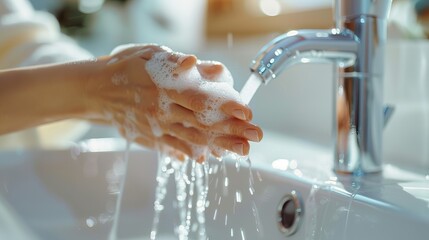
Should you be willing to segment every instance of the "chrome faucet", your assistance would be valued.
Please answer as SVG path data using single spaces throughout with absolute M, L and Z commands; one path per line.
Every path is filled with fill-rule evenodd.
M 335 172 L 357 174 L 379 172 L 382 168 L 382 130 L 387 118 L 391 113 L 390 108 L 383 110 L 383 62 L 387 28 L 387 19 L 392 0 L 335 0 L 335 13 L 336 27 L 330 30 L 301 30 L 291 31 L 274 39 L 262 48 L 251 64 L 251 71 L 258 75 L 265 84 L 274 79 L 284 70 L 295 63 L 320 62 L 332 62 L 336 67 L 335 77 L 337 81 L 336 92 L 336 111 L 334 132 L 335 140 L 335 151 L 334 168 Z

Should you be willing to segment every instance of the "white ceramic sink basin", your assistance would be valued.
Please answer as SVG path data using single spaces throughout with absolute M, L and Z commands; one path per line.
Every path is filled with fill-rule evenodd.
M 331 170 L 332 163 L 329 151 L 317 146 L 273 134 L 267 133 L 264 141 L 253 146 L 251 154 L 255 195 L 251 196 L 249 192 L 249 168 L 244 163 L 238 172 L 234 161 L 226 159 L 226 170 L 229 180 L 228 195 L 223 195 L 223 170 L 210 175 L 209 206 L 206 210 L 206 226 L 208 239 L 264 239 L 286 239 L 279 227 L 278 207 L 284 197 L 294 191 L 300 199 L 302 210 L 296 232 L 287 239 L 425 239 L 429 234 L 429 181 L 422 175 L 406 172 L 391 165 L 386 165 L 383 174 L 356 178 L 349 176 L 336 176 Z M 77 154 L 76 149 L 54 150 L 10 151 L 0 153 L 0 239 L 92 239 L 107 239 L 112 223 L 111 219 L 117 195 L 108 193 L 118 185 L 112 174 L 113 166 L 122 159 L 124 146 L 121 140 L 92 140 L 90 151 Z M 154 194 L 156 184 L 157 156 L 154 152 L 134 148 L 130 154 L 128 170 L 118 230 L 119 239 L 147 239 L 152 225 Z M 172 204 L 175 193 L 174 181 L 171 180 L 159 229 L 159 239 L 176 239 L 173 232 L 177 211 Z M 220 169 L 221 165 L 217 160 L 211 160 L 211 167 Z M 241 202 L 237 202 L 236 192 L 240 192 Z

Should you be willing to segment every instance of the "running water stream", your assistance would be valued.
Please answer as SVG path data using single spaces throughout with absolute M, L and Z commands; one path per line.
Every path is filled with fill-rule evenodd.
M 164 208 L 163 204 L 166 195 L 168 179 L 173 175 L 176 186 L 176 206 L 179 217 L 179 223 L 175 229 L 175 233 L 179 240 L 194 239 L 207 239 L 205 223 L 205 210 L 208 205 L 207 198 L 209 187 L 209 165 L 208 161 L 201 164 L 197 164 L 195 159 L 188 158 L 183 162 L 178 161 L 167 154 L 161 151 L 159 155 L 159 164 L 157 178 L 157 186 L 155 195 L 154 210 L 154 216 L 152 228 L 150 235 L 151 240 L 156 239 L 158 232 L 158 226 L 160 219 L 160 214 Z M 262 82 L 256 75 L 252 74 L 240 93 L 240 97 L 245 104 L 248 104 L 259 87 Z M 232 155 L 228 157 L 235 158 L 237 171 L 239 173 L 242 161 L 246 161 L 249 169 L 249 182 L 248 191 L 252 197 L 255 193 L 251 161 L 249 157 L 241 157 Z M 229 178 L 228 179 L 224 156 L 218 159 L 221 163 L 221 170 L 223 174 L 222 195 L 224 196 L 228 195 Z M 259 220 L 259 214 L 253 199 L 251 212 L 255 218 L 255 223 L 257 232 L 261 233 L 261 228 Z M 241 191 L 237 190 L 234 197 L 234 207 L 233 212 L 235 215 L 235 205 L 243 201 Z M 236 230 L 244 240 L 245 238 L 244 230 L 241 228 Z M 222 196 L 216 199 L 219 208 L 221 204 Z M 216 208 L 212 220 L 216 220 L 217 210 Z M 225 226 L 227 226 L 228 215 L 225 215 Z M 234 229 L 230 228 L 232 237 L 234 234 Z M 194 216 L 197 220 L 192 222 Z M 190 175 L 186 174 L 190 171 Z
M 123 158 L 120 163 L 119 166 L 115 166 L 120 169 L 112 169 L 117 171 L 118 178 L 119 184 L 119 188 L 117 194 L 118 195 L 116 201 L 112 227 L 109 236 L 108 240 L 116 240 L 120 213 L 122 200 L 122 195 L 123 195 L 126 177 L 127 168 L 128 164 L 130 147 L 130 142 L 131 141 L 127 140 Z
M 246 104 L 249 104 L 254 95 L 262 83 L 262 81 L 256 74 L 252 73 L 248 79 L 240 92 L 240 97 L 242 101 Z

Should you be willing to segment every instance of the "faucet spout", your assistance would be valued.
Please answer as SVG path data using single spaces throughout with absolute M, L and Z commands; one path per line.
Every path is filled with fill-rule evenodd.
M 359 174 L 380 172 L 382 168 L 382 130 L 392 112 L 393 108 L 388 108 L 383 112 L 383 63 L 387 26 L 386 21 L 392 0 L 335 0 L 336 28 L 329 30 L 299 30 L 291 31 L 274 39 L 263 47 L 252 62 L 250 68 L 265 84 L 279 75 L 284 70 L 295 63 L 322 62 L 333 62 L 338 70 L 335 75 L 337 84 L 336 101 L 336 115 L 334 121 L 336 126 L 333 130 L 335 138 L 335 149 L 334 170 L 340 173 Z
M 250 68 L 252 72 L 257 73 L 265 84 L 280 75 L 282 71 L 297 63 L 320 62 L 336 62 L 342 67 L 347 67 L 353 65 L 357 56 L 359 40 L 354 33 L 346 29 L 342 31 L 338 29 L 332 29 L 330 30 L 294 30 L 279 36 L 275 38 L 263 47 L 256 56 L 252 62 Z

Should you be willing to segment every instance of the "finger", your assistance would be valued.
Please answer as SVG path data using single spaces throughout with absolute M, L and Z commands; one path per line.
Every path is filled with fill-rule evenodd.
M 158 141 L 167 145 L 175 149 L 180 151 L 189 156 L 192 156 L 193 154 L 191 147 L 184 141 L 173 136 L 169 135 L 166 134 L 159 138 L 158 137 Z
M 206 102 L 208 98 L 206 94 L 199 91 L 195 89 L 190 89 L 180 92 L 173 90 L 165 90 L 170 99 L 174 101 L 177 104 L 192 111 L 197 112 L 203 112 L 206 108 Z M 249 121 L 252 119 L 252 112 L 249 107 L 235 101 L 229 101 L 221 105 L 220 109 L 226 114 L 242 120 Z
M 131 116 L 127 116 L 124 112 L 119 114 L 114 114 L 111 120 L 111 124 L 117 127 L 121 131 L 122 135 L 128 139 L 135 139 L 141 137 L 147 137 L 154 140 L 156 131 L 160 128 L 154 129 L 149 123 L 147 118 L 139 116 L 135 117 Z M 162 135 L 162 131 L 161 133 L 157 134 Z
M 153 137 L 161 136 L 163 133 L 164 132 L 162 126 L 161 128 L 158 122 L 154 123 L 150 123 L 148 119 L 146 118 L 145 120 L 137 121 L 134 123 L 136 126 L 138 132 L 137 135 L 145 135 Z
M 177 62 L 178 66 L 173 72 L 174 75 L 177 75 L 181 73 L 190 69 L 196 65 L 197 59 L 194 55 L 185 55 L 179 57 L 176 62 Z
M 174 102 L 179 105 L 194 112 L 201 112 L 206 109 L 206 104 L 207 98 L 208 98 L 206 94 L 199 91 L 195 89 L 189 89 L 179 92 L 175 90 L 166 89 L 166 92 L 169 98 Z
M 180 161 L 184 161 L 185 160 L 187 156 L 183 153 L 182 152 L 175 149 L 170 149 L 168 152 L 168 154 L 169 156 L 174 158 Z
M 208 128 L 207 126 L 199 122 L 195 116 L 194 112 L 188 109 L 176 104 L 171 104 L 169 110 L 169 112 L 163 116 L 162 115 L 162 120 L 167 123 L 181 123 L 185 126 L 191 126 L 200 130 L 207 130 Z
M 140 50 L 147 46 L 146 44 L 124 44 L 116 47 L 111 51 L 111 55 L 119 55 L 117 54 L 125 55 L 129 55 L 135 52 L 136 48 L 138 50 Z
M 251 109 L 249 107 L 237 102 L 233 101 L 229 101 L 221 105 L 221 110 L 226 114 L 242 120 L 248 121 L 252 120 L 253 117 Z
M 220 75 L 224 69 L 224 67 L 221 63 L 212 61 L 201 61 L 197 63 L 197 68 L 200 74 L 205 78 L 212 81 L 217 80 L 218 75 Z
M 262 129 L 257 126 L 248 122 L 236 119 L 229 119 L 224 121 L 216 123 L 215 124 L 211 126 L 211 130 L 213 130 L 216 132 L 235 136 L 244 138 L 251 141 L 258 142 L 262 140 L 263 134 Z
M 140 145 L 148 148 L 153 149 L 155 148 L 155 140 L 154 138 L 146 137 L 138 136 L 140 137 L 135 138 L 135 142 Z
M 212 144 L 209 145 L 209 148 L 211 152 L 212 156 L 213 156 L 218 159 L 223 157 L 224 155 L 225 157 L 226 149 L 221 147 L 220 147 L 215 144 L 214 145 L 214 140 L 213 140 Z
M 111 55 L 119 56 L 121 57 L 125 57 L 130 56 L 136 54 L 136 52 L 141 52 L 139 51 L 147 50 L 151 52 L 158 52 L 163 50 L 160 46 L 152 44 L 151 45 L 145 44 L 125 44 L 127 45 L 122 45 L 117 47 L 112 51 Z
M 222 136 L 215 138 L 214 143 L 215 144 L 220 147 L 225 149 L 236 153 L 243 156 L 248 155 L 250 147 L 248 142 L 245 139 L 236 137 L 228 136 Z
M 135 139 L 135 141 L 136 143 L 144 147 L 151 149 L 156 149 L 159 151 L 168 151 L 168 156 L 172 157 L 180 161 L 184 161 L 186 159 L 186 155 L 183 153 L 177 150 L 165 145 L 160 148 L 161 147 L 156 145 L 160 143 L 157 143 L 155 139 L 152 138 L 152 139 L 144 137 L 139 137 Z
M 88 117 L 90 118 L 86 118 L 84 119 L 90 122 L 90 123 L 102 125 L 110 125 L 112 124 L 111 120 L 107 120 L 101 117 Z
M 196 65 L 197 59 L 195 55 L 183 55 L 178 58 L 177 63 L 180 67 L 188 68 L 192 67 Z
M 144 49 L 143 49 L 135 53 L 135 55 L 139 57 L 141 59 L 148 61 L 152 58 L 153 54 L 160 51 L 161 50 L 157 50 L 150 48 L 146 48 Z
M 176 124 L 171 124 L 168 129 L 169 134 L 187 142 L 188 142 L 199 145 L 207 145 L 207 135 L 200 131 L 192 127 L 186 127 L 179 123 L 174 123 Z

